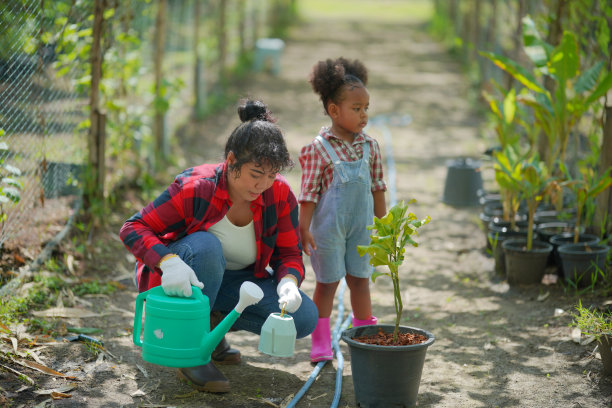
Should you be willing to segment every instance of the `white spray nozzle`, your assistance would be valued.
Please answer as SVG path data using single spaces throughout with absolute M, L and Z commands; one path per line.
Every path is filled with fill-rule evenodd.
M 263 292 L 259 286 L 254 283 L 249 281 L 245 281 L 241 286 L 240 291 L 240 295 L 238 303 L 235 308 L 236 312 L 242 313 L 245 308 L 251 305 L 258 303 L 264 296 Z

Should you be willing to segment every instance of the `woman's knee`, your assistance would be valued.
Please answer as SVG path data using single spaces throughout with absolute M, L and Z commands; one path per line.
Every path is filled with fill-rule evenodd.
M 312 300 L 303 293 L 302 294 L 302 303 L 297 312 L 293 315 L 296 327 L 296 338 L 302 338 L 308 336 L 313 332 L 317 324 L 319 314 L 316 306 Z

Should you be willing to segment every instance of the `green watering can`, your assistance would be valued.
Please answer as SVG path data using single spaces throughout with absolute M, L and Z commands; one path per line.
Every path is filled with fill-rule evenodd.
M 198 287 L 192 286 L 192 297 L 186 297 L 167 296 L 160 285 L 138 295 L 136 299 L 136 307 L 134 320 L 133 341 L 135 345 L 142 348 L 142 356 L 145 361 L 163 366 L 176 367 L 191 367 L 208 364 L 213 351 L 246 307 L 259 302 L 264 297 L 261 288 L 252 282 L 245 281 L 240 288 L 240 296 L 238 304 L 211 332 L 210 327 L 210 309 L 209 300 Z M 144 302 L 145 319 L 144 332 L 141 338 L 142 315 Z

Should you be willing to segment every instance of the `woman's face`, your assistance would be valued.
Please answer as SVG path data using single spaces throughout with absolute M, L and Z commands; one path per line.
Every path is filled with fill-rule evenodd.
M 266 190 L 272 186 L 277 174 L 270 165 L 258 165 L 253 162 L 249 162 L 242 165 L 241 169 L 237 170 L 230 170 L 228 173 L 228 182 L 230 199 L 234 202 L 238 202 L 242 200 L 250 202 L 255 200 Z M 228 166 L 235 163 L 235 157 L 231 151 L 227 156 Z

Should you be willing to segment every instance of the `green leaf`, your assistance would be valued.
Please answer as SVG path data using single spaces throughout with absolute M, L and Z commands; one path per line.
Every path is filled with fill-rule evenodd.
M 586 99 L 585 102 L 586 105 L 589 106 L 595 101 L 607 93 L 612 86 L 612 71 L 608 71 L 604 77 L 602 78 L 597 87 Z
M 484 51 L 480 51 L 481 55 L 489 59 L 500 68 L 508 73 L 514 78 L 530 90 L 540 93 L 546 94 L 549 92 L 537 82 L 534 76 L 517 63 L 506 57 L 489 52 Z
M 574 89 L 577 94 L 581 94 L 595 87 L 597 83 L 599 76 L 604 65 L 604 61 L 599 61 L 592 67 L 579 76 L 574 86 Z
M 565 86 L 565 83 L 569 80 L 576 77 L 578 73 L 579 66 L 578 45 L 575 36 L 572 32 L 564 31 L 561 42 L 552 54 L 548 65 L 549 73 L 557 79 L 558 86 Z

